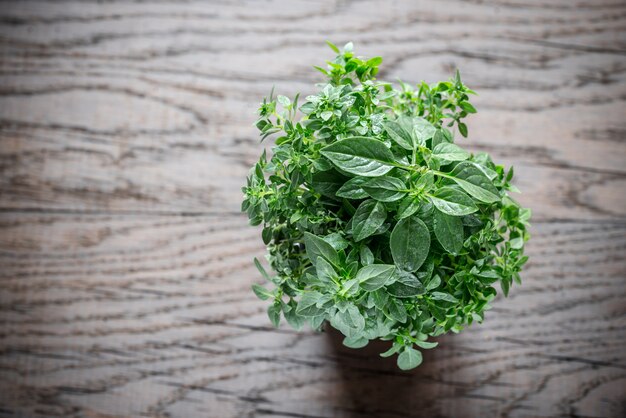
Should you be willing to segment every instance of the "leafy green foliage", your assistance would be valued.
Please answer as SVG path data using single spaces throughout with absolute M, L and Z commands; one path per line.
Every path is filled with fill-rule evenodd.
M 402 82 L 399 87 L 374 79 L 383 60 L 379 57 L 368 59 L 356 56 L 351 43 L 340 49 L 328 43 L 337 56 L 326 68 L 316 67 L 328 80 L 299 106 L 299 97 L 269 96 L 260 105 L 257 124 L 262 140 L 272 135 L 275 142 L 270 159 L 264 151 L 247 179 L 242 206 L 252 225 L 261 225 L 272 275 L 255 258 L 255 265 L 268 285 L 255 284 L 252 289 L 259 298 L 270 303 L 267 315 L 276 327 L 282 317 L 297 330 L 307 323 L 318 330 L 325 321 L 345 335 L 344 345 L 358 349 L 373 339 L 389 340 L 393 346 L 381 356 L 397 355 L 398 367 L 406 371 L 422 363 L 421 349 L 431 349 L 438 343 L 427 340 L 451 331 L 455 333 L 477 321 L 481 322 L 497 292 L 498 283 L 506 296 L 513 282 L 520 283 L 520 272 L 527 259 L 523 253 L 531 211 L 519 206 L 506 192 L 518 190 L 511 183 L 514 171 L 495 164 L 487 154 L 471 154 L 454 142 L 454 129 L 465 137 L 469 132 L 463 118 L 477 111 L 468 99 L 475 93 L 463 84 L 458 73 L 451 80 L 432 84 L 420 83 L 414 88 Z

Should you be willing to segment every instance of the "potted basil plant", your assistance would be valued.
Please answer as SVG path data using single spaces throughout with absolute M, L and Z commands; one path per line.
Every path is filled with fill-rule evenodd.
M 469 130 L 463 120 L 476 111 L 469 98 L 476 93 L 463 84 L 458 72 L 452 79 L 432 84 L 421 82 L 416 87 L 400 82 L 398 86 L 376 79 L 382 57 L 364 58 L 356 55 L 350 42 L 341 50 L 329 43 L 336 56 L 325 68 L 316 67 L 326 78 L 315 93 L 302 100 L 272 94 L 261 102 L 257 124 L 263 139 L 270 137 L 275 141 L 270 158 L 264 151 L 248 176 L 242 206 L 252 225 L 262 225 L 262 238 L 268 249 L 267 260 L 273 272 L 268 273 L 257 259 L 253 260 L 267 283 L 252 285 L 257 297 L 269 301 L 268 316 L 277 327 L 282 317 L 296 330 L 307 324 L 319 330 L 326 321 L 345 336 L 344 345 L 359 349 L 375 339 L 392 341 L 391 348 L 380 356 L 397 355 L 399 369 L 411 369 L 422 363 L 421 349 L 431 349 L 438 344 L 430 339 L 451 331 L 457 333 L 475 322 L 481 322 L 499 288 L 506 296 L 513 282 L 520 283 L 520 271 L 529 257 L 523 255 L 531 211 L 522 207 L 507 194 L 518 190 L 510 183 L 514 172 L 496 164 L 486 153 L 471 154 L 458 144 L 456 132 L 466 138 Z

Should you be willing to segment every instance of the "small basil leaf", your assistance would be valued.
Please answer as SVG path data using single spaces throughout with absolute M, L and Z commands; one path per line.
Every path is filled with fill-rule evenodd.
M 430 247 L 430 234 L 427 227 L 422 220 L 415 216 L 403 219 L 397 223 L 392 232 L 390 238 L 390 247 L 393 259 L 397 266 L 407 271 L 412 272 L 417 270 L 424 262 L 428 254 Z
M 437 239 L 444 249 L 449 252 L 456 255 L 462 250 L 464 241 L 463 227 L 463 223 L 460 217 L 452 216 L 437 210 L 434 214 L 434 223 L 433 223 L 435 235 Z
M 361 288 L 367 291 L 374 291 L 382 287 L 388 283 L 392 276 L 395 270 L 395 265 L 375 264 L 371 264 L 360 269 L 357 274 L 356 277 L 359 281 Z
M 398 357 L 397 362 L 398 367 L 402 370 L 409 370 L 414 368 L 418 366 L 422 363 L 422 355 L 419 351 L 414 349 L 410 347 L 406 347 Z
M 382 226 L 387 217 L 387 213 L 382 203 L 370 199 L 361 203 L 357 209 L 352 221 L 352 233 L 356 242 L 360 241 L 376 233 L 378 229 Z
M 406 186 L 402 180 L 394 177 L 385 176 L 383 177 L 373 178 L 361 185 L 362 189 L 371 197 L 376 200 L 384 202 L 392 202 L 400 199 L 407 194 Z
M 446 186 L 439 189 L 433 194 L 430 196 L 431 202 L 442 212 L 454 216 L 461 216 L 470 214 L 479 210 L 472 198 L 462 192 L 451 187 Z

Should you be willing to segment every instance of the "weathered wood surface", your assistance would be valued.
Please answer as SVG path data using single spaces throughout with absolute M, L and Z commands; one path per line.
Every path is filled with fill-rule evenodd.
M 626 4 L 623 0 L 466 2 L 446 0 L 434 2 L 323 1 L 82 3 L 3 3 L 0 7 L 0 416 L 341 417 L 626 417 L 626 103 Z M 398 372 L 392 359 L 378 359 L 376 347 L 356 351 L 342 348 L 337 336 L 270 328 L 262 303 L 248 289 L 258 278 L 251 261 L 265 252 L 258 233 L 238 212 L 241 186 L 248 168 L 262 150 L 252 126 L 257 101 L 275 85 L 281 94 L 308 93 L 319 77 L 309 66 L 330 56 L 323 40 L 354 41 L 360 53 L 386 57 L 381 78 L 432 81 L 447 77 L 459 66 L 467 84 L 481 93 L 475 100 L 480 113 L 469 121 L 471 149 L 489 151 L 497 160 L 515 164 L 521 202 L 535 212 L 528 269 L 508 299 L 498 299 L 484 324 L 440 339 L 440 347 L 425 354 L 425 363 L 412 373 Z

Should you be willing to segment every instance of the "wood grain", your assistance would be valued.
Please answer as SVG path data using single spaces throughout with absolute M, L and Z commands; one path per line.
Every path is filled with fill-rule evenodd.
M 620 0 L 585 1 L 507 0 L 494 2 L 446 0 L 436 2 L 271 0 L 222 2 L 21 2 L 1 4 L 0 13 L 0 416 L 17 417 L 414 417 L 626 417 L 626 121 L 626 3 Z M 309 93 L 319 77 L 310 67 L 330 57 L 323 40 L 354 41 L 360 54 L 385 56 L 382 79 L 411 81 L 443 79 L 459 67 L 466 83 L 481 94 L 474 100 L 480 113 L 469 120 L 470 138 L 462 141 L 475 151 L 489 151 L 499 162 L 515 165 L 520 202 L 534 211 L 529 263 L 521 287 L 515 287 L 508 299 L 498 298 L 484 324 L 440 339 L 440 347 L 425 354 L 424 364 L 411 373 L 398 372 L 393 359 L 379 359 L 382 343 L 359 350 L 347 350 L 333 331 L 320 334 L 270 327 L 263 304 L 250 291 L 250 284 L 261 281 L 250 260 L 265 253 L 258 232 L 238 213 L 244 176 L 263 148 L 252 125 L 256 104 L 274 85 L 281 94 Z

